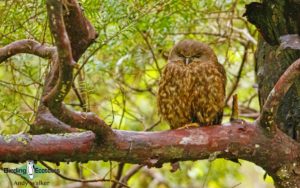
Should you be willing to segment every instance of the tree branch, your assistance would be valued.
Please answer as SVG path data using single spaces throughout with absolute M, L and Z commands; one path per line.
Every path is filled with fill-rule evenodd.
M 267 130 L 273 132 L 277 130 L 276 128 L 276 124 L 274 118 L 276 114 L 279 105 L 285 95 L 291 86 L 292 86 L 296 79 L 300 77 L 300 59 L 298 59 L 293 63 L 288 67 L 288 68 L 281 76 L 275 85 L 267 98 L 266 102 L 265 102 L 260 116 L 257 120 L 258 124 Z
M 125 183 L 127 183 L 130 178 L 134 175 L 141 169 L 145 166 L 143 165 L 137 165 L 128 170 L 126 174 L 120 179 L 120 182 Z M 117 188 L 121 188 L 120 186 Z
M 21 162 L 29 159 L 38 160 L 44 160 L 56 162 L 61 161 L 81 161 L 83 162 L 91 160 L 112 160 L 122 162 L 140 164 L 145 164 L 149 166 L 161 166 L 163 163 L 170 162 L 205 159 L 213 157 L 222 158 L 238 158 L 247 160 L 253 162 L 267 170 L 270 175 L 275 176 L 277 172 L 288 165 L 295 166 L 286 173 L 294 173 L 294 167 L 297 168 L 300 163 L 300 145 L 279 130 L 275 132 L 277 133 L 272 137 L 265 136 L 261 128 L 247 123 L 243 124 L 232 124 L 224 126 L 215 126 L 187 129 L 156 132 L 144 132 L 122 131 L 114 130 L 114 133 L 105 139 L 105 142 L 98 144 L 94 133 L 90 132 L 79 133 L 75 133 L 64 135 L 42 135 L 30 136 L 26 135 L 0 136 L 0 160 L 8 162 Z
M 240 80 L 242 76 L 242 71 L 243 73 L 244 66 L 247 61 L 248 51 L 250 46 L 250 42 L 249 42 L 245 45 L 244 46 L 244 52 L 241 64 L 240 65 L 237 75 L 235 76 L 235 80 L 230 91 L 229 91 L 225 100 L 225 104 L 227 105 L 229 100 L 230 100 L 231 97 L 234 93 L 238 87 Z
M 68 177 L 58 172 L 57 172 L 54 170 L 48 165 L 45 162 L 41 161 L 40 162 L 41 164 L 47 168 L 53 170 L 54 173 L 58 176 L 65 180 L 69 180 L 69 181 L 85 183 L 94 182 L 110 182 L 114 183 L 123 187 L 129 188 L 128 186 L 123 183 L 118 181 L 119 180 L 107 179 L 103 178 L 93 179 L 85 180 L 87 179 L 79 179 Z
M 53 60 L 58 64 L 58 68 L 59 72 L 58 77 L 52 77 L 53 81 L 49 82 L 56 82 L 55 86 L 44 96 L 42 100 L 53 114 L 56 114 L 59 109 L 64 98 L 71 88 L 73 76 L 73 68 L 75 64 L 74 60 L 73 60 L 71 47 L 68 35 L 65 26 L 64 22 L 63 17 L 62 5 L 60 1 L 52 0 L 47 0 L 47 9 L 50 21 L 49 20 L 50 25 L 50 29 L 52 33 L 55 40 L 55 43 L 57 47 L 58 55 L 58 59 Z
M 98 135 L 103 136 L 112 132 L 109 126 L 106 125 L 105 122 L 92 113 L 76 112 L 66 108 L 62 102 L 70 89 L 73 81 L 73 74 L 72 74 L 75 62 L 73 60 L 73 55 L 76 61 L 94 40 L 98 36 L 91 24 L 83 15 L 77 1 L 73 0 L 72 1 L 62 5 L 61 2 L 53 0 L 47 0 L 47 8 L 50 21 L 50 28 L 55 40 L 58 52 L 58 58 L 53 58 L 54 64 L 48 76 L 47 77 L 42 99 L 43 102 L 39 108 L 38 114 L 32 132 L 39 133 L 43 131 L 52 132 L 59 130 L 63 132 L 73 132 L 78 130 L 70 127 L 76 127 L 94 131 Z M 67 9 L 67 13 L 63 15 L 63 6 Z
M 67 124 L 61 121 L 51 113 L 47 107 L 43 105 L 40 105 L 39 107 L 37 116 L 36 116 L 34 124 L 30 126 L 30 133 L 33 134 L 53 133 L 65 133 L 78 132 L 78 129 L 74 128 Z
M 94 113 L 90 112 L 77 112 L 69 109 L 64 105 L 62 105 L 61 110 L 61 114 L 57 115 L 57 117 L 62 121 L 73 127 L 81 128 L 82 129 L 91 130 L 103 139 L 103 138 L 112 134 L 113 133 L 111 127 L 110 127 L 101 119 Z
M 67 13 L 63 15 L 67 32 L 71 43 L 73 58 L 76 62 L 86 50 L 94 41 L 97 37 L 98 35 L 95 30 L 94 28 L 89 21 L 85 18 L 83 14 L 82 9 L 76 0 L 69 0 L 67 5 L 65 5 L 68 9 Z
M 1 48 L 0 49 L 0 63 L 1 63 L 7 59 L 17 54 L 24 53 L 26 53 L 36 55 L 43 58 L 48 58 L 48 59 L 52 58 L 52 57 L 56 50 L 55 47 L 52 47 L 44 45 L 36 41 L 29 39 L 23 39 L 25 40 L 21 40 L 13 42 Z

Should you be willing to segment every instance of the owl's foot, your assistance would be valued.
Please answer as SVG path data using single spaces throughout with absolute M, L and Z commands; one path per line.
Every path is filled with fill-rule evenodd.
M 199 127 L 199 124 L 197 123 L 188 123 L 190 124 L 186 124 L 183 126 L 176 129 L 184 129 L 195 128 Z
M 241 128 L 239 129 L 245 130 L 247 128 L 247 124 L 245 120 L 241 119 L 233 119 L 235 120 L 231 120 L 230 123 L 233 124 L 237 124 L 241 126 Z

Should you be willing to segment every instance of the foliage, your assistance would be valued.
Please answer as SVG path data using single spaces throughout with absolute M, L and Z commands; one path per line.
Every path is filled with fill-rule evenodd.
M 80 104 L 74 90 L 68 96 L 66 102 L 69 106 L 78 110 L 94 111 L 115 129 L 134 130 L 145 130 L 159 122 L 156 104 L 156 94 L 160 73 L 166 63 L 166 57 L 172 46 L 181 39 L 188 38 L 195 39 L 210 44 L 217 54 L 219 60 L 226 68 L 228 81 L 227 90 L 228 95 L 236 83 L 238 87 L 234 92 L 238 93 L 241 113 L 242 118 L 254 117 L 259 110 L 254 77 L 254 53 L 256 42 L 256 30 L 242 16 L 245 4 L 251 1 L 244 1 L 221 0 L 213 1 L 180 1 L 176 0 L 144 1 L 132 0 L 128 1 L 106 0 L 101 1 L 87 0 L 81 0 L 85 14 L 95 27 L 99 35 L 97 41 L 84 55 L 78 63 L 84 64 L 84 71 L 77 75 L 76 84 L 84 100 L 84 104 Z M 9 59 L 6 63 L 0 65 L 0 130 L 2 134 L 18 133 L 29 130 L 29 125 L 33 123 L 43 85 L 43 80 L 48 69 L 48 62 L 30 55 L 19 55 Z M 182 170 L 172 173 L 168 172 L 170 168 L 166 165 L 161 169 L 150 169 L 144 168 L 129 180 L 129 184 L 133 187 L 229 187 L 271 187 L 272 182 L 267 177 L 267 183 L 263 179 L 263 171 L 248 162 L 242 162 L 242 166 L 223 160 L 217 160 L 213 162 L 203 161 L 181 163 Z M 25 2 L 18 0 L 0 1 L 0 47 L 17 40 L 31 38 L 44 43 L 53 43 L 49 30 L 44 0 L 29 0 Z M 95 177 L 112 176 L 116 173 L 117 162 L 90 162 L 82 165 L 84 177 L 88 179 Z M 70 176 L 78 176 L 73 164 L 63 164 L 59 168 L 64 169 L 64 173 Z M 167 130 L 168 126 L 164 121 L 155 126 L 154 130 Z M 61 184 L 70 183 L 59 178 L 51 176 L 51 180 Z M 0 178 L 5 180 L 0 183 L 3 187 L 8 184 L 5 176 L 0 172 Z M 230 115 L 230 106 L 225 109 L 225 123 Z M 125 164 L 124 174 L 133 166 Z M 109 182 L 104 184 L 109 187 Z M 230 105 L 230 97 L 227 103 Z

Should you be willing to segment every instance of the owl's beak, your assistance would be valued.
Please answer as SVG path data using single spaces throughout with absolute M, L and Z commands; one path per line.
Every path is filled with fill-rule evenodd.
M 187 66 L 190 62 L 190 59 L 191 58 L 187 57 L 185 59 L 185 63 Z

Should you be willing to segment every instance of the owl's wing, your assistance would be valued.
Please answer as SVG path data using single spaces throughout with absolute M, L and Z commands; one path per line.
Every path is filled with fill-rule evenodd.
M 197 119 L 195 121 L 201 125 L 207 125 L 220 124 L 222 120 L 225 95 L 226 74 L 224 69 L 221 64 L 208 62 L 207 63 L 203 63 L 196 65 L 193 70 L 195 75 L 194 76 L 194 82 L 193 87 L 191 91 L 192 109 L 192 120 Z
M 175 64 L 169 63 L 165 68 L 162 75 L 159 86 L 158 93 L 157 97 L 158 111 L 162 118 L 167 121 L 170 125 L 172 129 L 178 128 L 190 122 L 190 112 L 189 99 L 185 87 L 186 85 L 184 81 L 185 73 L 183 69 L 179 66 Z

